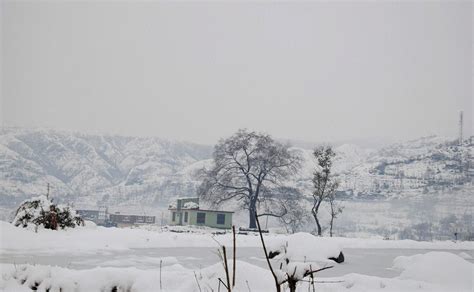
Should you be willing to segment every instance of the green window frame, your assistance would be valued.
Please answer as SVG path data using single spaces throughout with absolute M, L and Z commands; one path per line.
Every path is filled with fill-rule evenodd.
M 225 223 L 225 214 L 218 213 L 217 216 L 217 222 L 215 222 L 219 225 L 224 225 Z
M 206 214 L 207 213 L 198 212 L 197 215 L 196 223 L 199 224 L 205 224 Z

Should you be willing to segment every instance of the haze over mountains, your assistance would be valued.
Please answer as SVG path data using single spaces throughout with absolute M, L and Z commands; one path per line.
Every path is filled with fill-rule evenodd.
M 211 162 L 213 147 L 152 137 L 130 137 L 103 135 L 90 135 L 52 130 L 20 129 L 4 129 L 0 136 L 0 194 L 2 206 L 14 205 L 25 198 L 46 192 L 46 186 L 50 182 L 52 194 L 58 199 L 90 205 L 105 204 L 109 205 L 138 203 L 147 205 L 166 204 L 175 196 L 193 196 L 199 183 L 195 176 L 195 172 Z M 366 149 L 355 145 L 345 144 L 336 147 L 337 156 L 334 167 L 341 183 L 340 195 L 348 198 L 381 199 L 446 192 L 472 187 L 473 165 L 472 161 L 474 145 L 466 141 L 463 146 L 444 138 L 433 136 L 391 145 L 378 149 Z M 315 164 L 310 149 L 294 147 L 305 158 L 301 170 L 290 182 L 309 194 L 311 190 L 311 177 Z

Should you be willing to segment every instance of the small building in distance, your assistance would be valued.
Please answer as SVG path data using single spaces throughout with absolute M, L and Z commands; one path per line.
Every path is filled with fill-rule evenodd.
M 77 213 L 82 219 L 92 221 L 97 224 L 100 225 L 105 225 L 108 218 L 108 208 L 102 206 L 98 208 L 100 209 L 94 210 L 76 210 Z
M 186 225 L 205 226 L 213 228 L 228 229 L 232 229 L 232 218 L 233 212 L 212 210 L 204 210 L 199 208 L 199 198 L 183 198 L 177 200 L 176 204 L 170 204 L 169 209 L 171 218 L 170 225 Z
M 109 214 L 108 212 L 108 208 L 100 206 L 98 210 L 76 210 L 79 215 L 85 220 L 89 220 L 101 226 L 112 227 L 128 227 L 136 225 L 151 224 L 155 224 L 155 216 L 136 215 L 120 214 L 121 213 Z
M 117 214 L 110 214 L 109 217 L 109 221 L 113 224 L 118 227 L 128 227 L 136 225 L 150 224 L 154 224 L 155 222 L 155 216 L 135 215 L 128 215 L 116 213 Z

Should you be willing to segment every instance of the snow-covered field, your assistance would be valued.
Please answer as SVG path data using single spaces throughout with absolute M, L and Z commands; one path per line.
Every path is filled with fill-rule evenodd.
M 225 281 L 224 270 L 217 254 L 219 243 L 228 247 L 229 266 L 233 265 L 231 252 L 232 234 L 212 235 L 212 230 L 199 230 L 189 233 L 175 233 L 156 227 L 129 229 L 108 228 L 89 226 L 62 231 L 40 230 L 36 233 L 31 230 L 17 228 L 6 222 L 0 222 L 1 237 L 0 256 L 1 267 L 0 289 L 4 291 L 31 291 L 32 287 L 41 291 L 219 291 L 219 277 Z M 474 273 L 472 260 L 474 247 L 472 242 L 426 242 L 344 238 L 318 238 L 305 233 L 292 235 L 269 234 L 264 237 L 271 250 L 287 244 L 291 262 L 310 262 L 319 267 L 334 264 L 334 268 L 316 274 L 315 291 L 472 291 Z M 273 277 L 266 266 L 258 235 L 237 235 L 237 270 L 235 291 L 274 291 Z M 343 249 L 346 259 L 344 263 L 338 264 L 326 259 Z M 310 283 L 302 282 L 298 287 L 299 291 L 308 291 Z

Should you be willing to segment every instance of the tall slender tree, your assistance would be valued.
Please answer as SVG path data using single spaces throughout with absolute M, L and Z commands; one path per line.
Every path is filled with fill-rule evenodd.
M 221 140 L 215 147 L 213 155 L 214 162 L 211 169 L 203 171 L 203 181 L 199 189 L 199 196 L 215 205 L 231 200 L 239 202 L 242 208 L 249 211 L 249 228 L 256 228 L 256 214 L 259 203 L 276 198 L 275 193 L 281 192 L 285 179 L 295 173 L 300 163 L 300 157 L 289 150 L 289 145 L 285 145 L 276 141 L 268 134 L 247 131 L 241 129 L 229 138 Z
M 338 182 L 333 179 L 331 175 L 333 157 L 336 155 L 331 146 L 320 146 L 314 150 L 313 154 L 317 161 L 317 167 L 314 172 L 313 181 L 314 190 L 312 194 L 313 200 L 312 202 L 313 204 L 311 211 L 316 224 L 318 236 L 322 236 L 322 229 L 320 221 L 318 217 L 321 204 L 330 196 L 334 194 L 338 186 Z
M 331 215 L 330 224 L 330 228 L 329 233 L 330 231 L 330 237 L 334 236 L 333 235 L 334 220 L 338 217 L 338 215 L 342 213 L 344 208 L 337 200 L 336 196 L 336 192 L 332 192 L 334 193 L 329 194 L 327 198 L 330 206 L 330 217 Z

